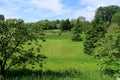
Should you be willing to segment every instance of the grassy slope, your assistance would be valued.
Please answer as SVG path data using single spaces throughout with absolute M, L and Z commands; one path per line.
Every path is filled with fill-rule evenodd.
M 56 36 L 58 37 L 54 36 L 47 36 L 47 41 L 44 43 L 42 43 L 41 53 L 44 53 L 48 58 L 45 65 L 44 64 L 45 70 L 49 69 L 53 71 L 61 71 L 65 70 L 72 69 L 80 70 L 82 73 L 83 74 L 80 79 L 83 80 L 107 80 L 109 79 L 105 79 L 106 77 L 103 78 L 103 77 L 100 76 L 99 67 L 95 64 L 97 64 L 97 61 L 91 56 L 84 54 L 83 49 L 83 42 L 72 42 L 68 37 Z M 73 79 L 70 80 L 80 80 L 75 78 Z
M 75 42 L 71 41 L 69 36 L 65 36 L 51 35 L 51 34 L 46 36 L 46 42 L 41 42 L 41 40 L 39 44 L 43 45 L 42 46 L 41 51 L 41 53 L 46 55 L 48 57 L 46 61 L 46 64 L 44 64 L 44 68 L 45 72 L 46 70 L 50 70 L 57 72 L 55 71 L 59 72 L 71 69 L 74 69 L 79 71 L 83 74 L 80 75 L 80 77 L 70 77 L 72 76 L 64 77 L 59 77 L 55 75 L 45 76 L 44 75 L 42 79 L 39 78 L 41 77 L 32 77 L 34 76 L 30 77 L 29 76 L 27 77 L 22 77 L 21 79 L 17 78 L 14 80 L 113 80 L 108 77 L 104 76 L 102 76 L 100 75 L 100 71 L 98 65 L 95 64 L 97 64 L 97 60 L 92 56 L 90 56 L 84 53 L 83 50 L 83 42 Z M 24 47 L 27 48 L 28 48 L 28 46 Z M 34 44 L 33 46 L 35 47 Z M 49 31 L 48 32 L 49 34 Z
M 73 42 L 69 39 L 52 39 L 48 38 L 46 42 L 41 45 L 43 45 L 41 51 L 41 53 L 43 53 L 48 56 L 48 58 L 46 66 L 49 69 L 56 70 L 60 69 L 58 70 L 61 70 L 69 68 L 74 68 L 81 69 L 83 64 L 84 66 L 87 62 L 87 64 L 90 63 L 89 68 L 90 67 L 92 67 L 95 65 L 91 65 L 91 63 L 94 64 L 95 64 L 95 62 L 93 58 L 83 53 L 83 46 L 82 42 Z

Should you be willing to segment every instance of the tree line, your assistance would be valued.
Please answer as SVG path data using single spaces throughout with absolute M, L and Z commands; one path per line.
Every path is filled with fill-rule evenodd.
M 106 74 L 108 74 L 112 76 L 117 76 L 119 75 L 120 77 L 120 7 L 115 5 L 110 5 L 112 6 L 103 7 L 99 7 L 96 12 L 95 15 L 94 19 L 91 23 L 91 25 L 92 25 L 90 30 L 86 33 L 86 39 L 84 43 L 84 50 L 86 54 L 93 55 L 100 60 L 99 64 L 101 65 L 101 70 Z
M 46 20 L 41 20 L 33 23 L 36 24 L 42 27 L 44 31 L 45 30 L 50 30 L 59 29 L 61 32 L 60 33 L 67 31 L 71 31 L 72 33 L 71 39 L 74 41 L 81 41 L 82 39 L 82 38 L 80 34 L 83 32 L 85 32 L 85 33 L 89 30 L 90 26 L 91 23 L 88 21 L 86 21 L 85 17 L 79 16 L 81 17 L 76 18 L 78 19 L 73 19 L 69 20 L 71 19 L 57 20 L 52 20 L 54 21 Z M 31 24 L 30 22 L 29 24 Z

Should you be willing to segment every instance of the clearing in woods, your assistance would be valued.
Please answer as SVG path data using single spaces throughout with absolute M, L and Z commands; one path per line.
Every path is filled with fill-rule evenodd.
M 64 36 L 48 35 L 50 36 L 47 36 L 46 42 L 42 42 L 41 45 L 42 43 L 41 53 L 45 54 L 48 58 L 46 61 L 46 64 L 44 64 L 44 70 L 61 71 L 72 69 L 74 69 L 79 71 L 83 74 L 80 77 L 80 79 L 85 80 L 108 80 L 105 78 L 101 77 L 99 68 L 97 64 L 98 63 L 96 59 L 92 56 L 90 56 L 84 53 L 83 50 L 83 42 L 75 42 L 71 41 L 71 39 L 67 36 L 68 37 Z

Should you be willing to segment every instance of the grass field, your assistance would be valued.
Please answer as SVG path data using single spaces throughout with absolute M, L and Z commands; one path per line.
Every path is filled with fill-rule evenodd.
M 102 76 L 100 73 L 99 66 L 96 64 L 98 63 L 96 59 L 92 56 L 90 56 L 84 53 L 83 50 L 83 42 L 75 42 L 71 41 L 69 37 L 61 36 L 57 36 L 53 35 L 55 36 L 47 36 L 47 38 L 46 42 L 40 44 L 42 44 L 43 45 L 41 49 L 41 53 L 45 54 L 48 58 L 46 61 L 46 64 L 44 66 L 44 70 L 46 70 L 59 71 L 57 72 L 67 70 L 74 69 L 81 72 L 82 74 L 78 77 L 80 78 L 64 79 L 67 80 L 110 80 L 110 78 L 106 76 Z
M 5 79 L 8 80 L 114 80 L 110 78 L 111 77 L 101 75 L 101 74 L 98 64 L 97 66 L 98 61 L 92 56 L 88 55 L 83 52 L 83 42 L 73 42 L 70 38 L 69 36 L 47 35 L 46 38 L 46 42 L 41 42 L 41 41 L 38 43 L 42 45 L 41 50 L 41 54 L 45 54 L 48 58 L 45 60 L 46 64 L 44 64 L 44 69 L 43 67 L 44 72 L 48 72 L 41 78 L 38 76 L 28 76 L 18 77 L 10 79 Z

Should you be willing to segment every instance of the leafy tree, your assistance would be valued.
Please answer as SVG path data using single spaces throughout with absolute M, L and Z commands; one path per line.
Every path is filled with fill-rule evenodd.
M 58 29 L 59 20 L 54 20 L 56 21 L 51 21 L 51 29 Z
M 65 21 L 63 20 L 61 20 L 59 26 L 60 30 L 63 31 L 64 31 L 64 27 Z
M 82 31 L 82 27 L 81 29 L 82 26 L 80 21 L 79 20 L 78 18 L 75 23 L 73 28 L 72 29 L 73 35 L 72 36 L 72 40 L 75 41 L 81 41 L 82 39 L 80 34 Z
M 86 38 L 84 44 L 84 49 L 85 53 L 89 54 L 93 54 L 93 52 L 92 52 L 96 46 L 95 44 L 100 38 L 104 37 L 104 35 L 106 31 L 104 29 L 103 25 L 96 25 L 92 26 L 92 27 L 86 34 Z M 96 26 L 97 26 L 97 27 L 96 28 Z
M 40 46 L 42 45 L 38 44 L 38 40 L 41 38 L 41 34 L 39 33 L 42 31 L 39 26 L 35 27 L 37 26 L 32 27 L 28 27 L 28 25 L 24 23 L 24 21 L 20 19 L 9 19 L 5 21 L 1 21 L 0 24 L 0 73 L 4 78 L 6 74 L 7 69 L 8 70 L 10 70 L 11 67 L 20 66 L 23 68 L 25 68 L 27 64 L 31 64 L 31 67 L 34 68 L 35 64 L 38 64 L 40 68 L 41 66 L 42 68 L 43 59 L 46 58 L 45 56 L 39 53 L 40 51 Z M 27 46 L 28 44 L 29 48 L 25 49 L 24 46 Z M 34 47 L 32 43 L 34 43 L 35 46 Z M 35 24 L 30 25 L 32 26 Z M 32 47 L 29 46 L 31 45 Z
M 0 20 L 4 21 L 5 17 L 4 19 L 4 15 L 0 14 Z
M 114 23 L 118 23 L 116 24 L 120 25 L 120 12 L 115 14 L 112 16 L 112 22 Z
M 51 22 L 48 20 L 43 20 L 36 22 L 40 24 L 38 25 L 40 25 L 44 28 L 42 29 L 47 29 L 45 30 L 50 29 L 51 29 Z
M 99 24 L 99 23 L 110 22 L 111 24 L 111 19 L 114 14 L 120 11 L 120 7 L 115 5 L 110 5 L 112 6 L 103 7 L 99 7 L 96 12 L 94 21 Z
M 61 31 L 70 30 L 71 30 L 71 27 L 69 19 L 65 19 L 67 20 L 61 20 L 60 23 L 59 27 Z
M 85 22 L 86 21 L 85 17 L 81 16 L 80 16 L 76 19 L 80 22 Z
M 120 30 L 120 26 L 116 23 L 112 23 L 110 26 L 109 28 L 108 26 L 107 33 L 113 34 L 118 31 Z
M 58 24 L 61 22 L 59 20 L 55 20 L 51 21 L 47 20 L 41 20 L 36 23 L 40 23 L 38 24 L 40 25 L 44 28 L 43 29 L 47 30 L 50 29 L 58 29 Z
M 66 30 L 69 30 L 70 32 L 71 28 L 71 27 L 69 19 L 66 19 L 65 24 L 66 22 Z
M 71 27 L 72 29 L 75 25 L 76 19 L 72 19 L 70 22 Z
M 112 21 L 112 16 L 120 11 L 120 7 L 118 6 L 116 6 L 112 5 L 114 6 L 100 7 L 98 8 L 96 12 L 95 17 L 92 23 L 92 27 L 86 34 L 86 39 L 84 43 L 84 49 L 85 53 L 90 54 L 94 53 L 92 52 L 96 46 L 95 43 L 100 39 L 104 37 L 106 33 L 109 26 L 112 22 L 111 19 Z
M 101 66 L 102 71 L 106 74 L 110 74 L 108 75 L 113 76 L 120 77 L 120 72 L 119 74 L 120 68 L 120 31 L 116 30 L 115 31 L 111 33 L 111 30 L 109 34 L 109 30 L 108 32 L 105 36 L 105 38 L 100 39 L 97 43 L 96 45 L 98 46 L 94 49 L 95 56 L 101 61 L 99 63 Z
M 82 22 L 81 21 L 82 27 L 82 32 L 86 33 L 91 29 L 91 25 L 92 26 L 90 22 L 86 21 Z
M 81 32 L 85 32 L 85 33 L 89 30 L 91 26 L 90 22 L 86 21 L 85 17 L 79 16 L 81 17 L 79 17 L 76 19 L 72 19 L 70 22 L 71 28 L 75 27 L 76 25 L 77 19 L 78 21 L 77 25 L 78 24 L 81 24 Z

